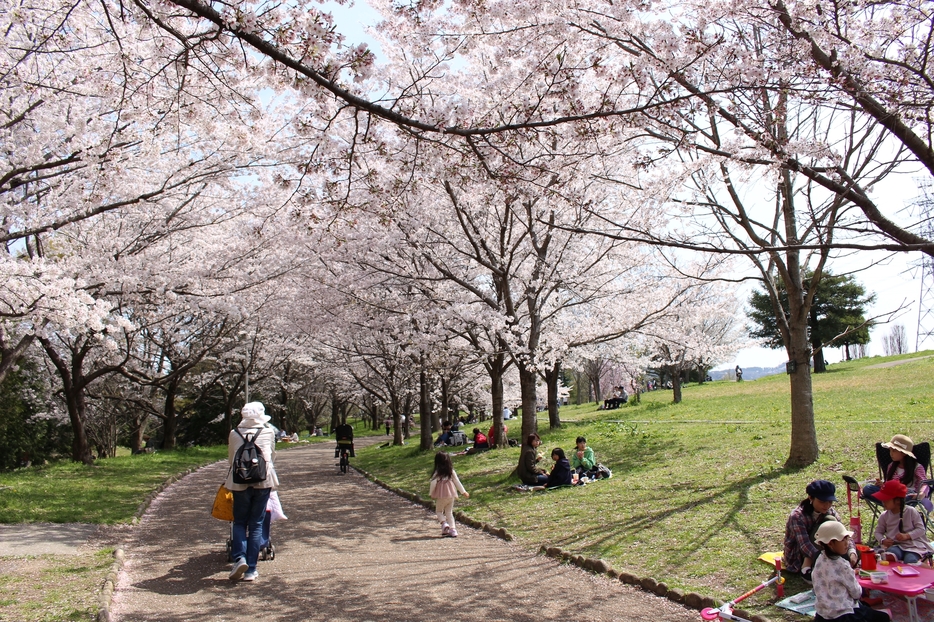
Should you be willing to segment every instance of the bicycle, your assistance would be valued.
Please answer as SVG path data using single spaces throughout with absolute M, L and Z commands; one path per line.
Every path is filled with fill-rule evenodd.
M 349 459 L 355 456 L 353 444 L 353 428 L 348 424 L 342 424 L 334 428 L 337 444 L 335 451 L 335 458 L 340 458 L 339 465 L 341 474 L 346 474 L 349 466 Z
M 342 445 L 339 449 L 339 457 L 340 459 L 339 464 L 340 470 L 342 474 L 346 474 L 350 463 L 350 448 Z

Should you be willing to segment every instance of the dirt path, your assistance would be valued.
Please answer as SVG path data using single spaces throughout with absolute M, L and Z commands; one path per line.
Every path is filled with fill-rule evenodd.
M 871 365 L 866 367 L 866 369 L 871 369 L 888 368 L 904 364 L 918 361 L 930 358 L 933 358 L 929 355 L 930 356 L 917 357 L 906 359 Z
M 361 621 L 562 621 L 572 620 L 611 621 L 644 619 L 675 622 L 697 622 L 699 613 L 601 576 L 592 575 L 464 526 L 457 539 L 442 539 L 433 514 L 398 497 L 355 474 L 338 475 L 330 443 L 280 452 L 277 467 L 281 482 L 280 493 L 288 521 L 273 523 L 272 538 L 277 548 L 276 560 L 259 562 L 257 583 L 230 583 L 225 548 L 229 525 L 209 517 L 210 503 L 227 466 L 221 463 L 202 469 L 171 486 L 155 500 L 127 544 L 125 562 L 111 611 L 119 621 L 157 620 L 163 622 L 196 620 Z

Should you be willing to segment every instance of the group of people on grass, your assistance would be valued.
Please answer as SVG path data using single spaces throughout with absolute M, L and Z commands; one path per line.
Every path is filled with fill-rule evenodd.
M 541 440 L 537 434 L 533 433 L 528 436 L 526 446 L 523 450 L 517 470 L 517 474 L 523 483 L 535 490 L 573 485 L 593 479 L 598 479 L 601 475 L 598 470 L 593 449 L 588 447 L 584 437 L 578 436 L 576 440 L 576 448 L 569 459 L 562 448 L 554 448 L 551 453 L 552 465 L 550 471 L 538 465 L 544 458 L 544 454 L 538 450 Z
M 791 513 L 787 521 L 784 541 L 783 568 L 790 572 L 799 573 L 805 581 L 812 584 L 816 601 L 816 621 L 863 622 L 885 622 L 890 619 L 887 613 L 870 608 L 855 575 L 860 559 L 850 531 L 843 524 L 834 507 L 836 487 L 831 481 L 815 479 L 806 488 L 806 497 Z M 924 468 L 913 453 L 914 445 L 909 437 L 899 434 L 881 445 L 889 450 L 892 463 L 885 469 L 884 478 L 864 487 L 861 495 L 868 501 L 881 504 L 884 509 L 878 520 L 874 535 L 879 546 L 876 552 L 887 559 L 908 564 L 917 563 L 932 551 L 920 512 L 912 504 L 928 501 Z
M 527 436 L 528 446 L 524 449 L 517 471 L 521 481 L 535 490 L 573 485 L 586 478 L 596 479 L 600 477 L 592 448 L 587 447 L 585 437 L 579 436 L 576 440 L 576 450 L 569 461 L 562 448 L 554 448 L 551 455 L 553 463 L 550 473 L 538 465 L 545 456 L 537 450 L 542 440 L 534 433 Z M 458 537 L 453 514 L 454 502 L 459 495 L 470 497 L 454 470 L 451 455 L 446 452 L 437 452 L 435 456 L 433 471 L 429 483 L 429 495 L 435 502 L 437 516 L 440 523 L 442 537 Z M 475 439 L 483 434 L 474 429 Z

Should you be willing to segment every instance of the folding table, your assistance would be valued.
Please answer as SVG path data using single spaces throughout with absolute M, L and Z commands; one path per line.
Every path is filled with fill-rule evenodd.
M 860 585 L 867 589 L 876 590 L 904 597 L 907 600 L 910 622 L 920 622 L 917 605 L 917 599 L 924 596 L 924 590 L 934 585 L 934 569 L 924 566 L 913 566 L 902 563 L 893 562 L 886 566 L 880 564 L 875 571 L 881 572 L 886 571 L 888 583 L 877 584 L 866 578 L 857 577 Z M 906 572 L 917 571 L 917 576 L 902 576 L 895 569 L 904 568 Z

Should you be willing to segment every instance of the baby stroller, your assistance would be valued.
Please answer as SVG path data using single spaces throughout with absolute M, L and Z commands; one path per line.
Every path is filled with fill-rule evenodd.
M 271 536 L 270 532 L 272 511 L 267 508 L 262 527 L 262 540 L 259 555 L 259 560 L 271 560 L 275 559 L 275 547 L 271 540 Z M 226 542 L 227 562 L 233 562 L 232 555 L 232 537 L 233 521 L 230 524 L 230 533 Z

